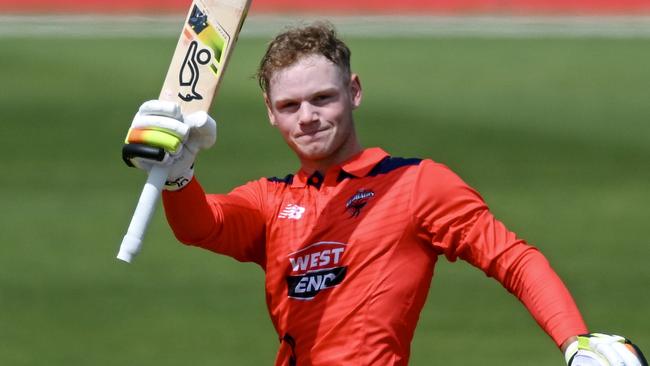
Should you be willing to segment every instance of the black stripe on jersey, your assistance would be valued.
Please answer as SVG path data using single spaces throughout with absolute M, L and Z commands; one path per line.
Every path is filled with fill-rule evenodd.
M 367 176 L 375 176 L 389 173 L 401 167 L 419 165 L 423 159 L 415 158 L 409 158 L 391 157 L 389 156 L 380 161 L 368 174 Z M 289 174 L 283 178 L 275 177 L 268 177 L 267 180 L 276 183 L 281 183 L 289 185 L 293 183 L 294 176 L 293 174 Z M 319 188 L 323 178 L 317 171 L 308 180 L 308 185 L 313 185 Z M 341 181 L 347 178 L 355 178 L 354 176 L 344 171 L 341 171 L 338 177 L 337 181 Z M 313 179 L 315 178 L 321 178 L 319 179 Z
M 423 159 L 415 158 L 409 158 L 391 157 L 389 156 L 380 161 L 368 174 L 367 176 L 372 177 L 383 174 L 389 173 L 401 167 L 419 165 Z M 344 171 L 341 171 L 338 178 L 339 182 L 347 178 L 355 178 L 354 176 Z
M 409 166 L 415 166 L 421 163 L 422 159 L 416 158 L 386 157 L 375 166 L 368 174 L 368 176 L 376 176 L 382 174 L 386 174 L 391 172 L 402 167 Z
M 289 174 L 283 178 L 273 177 L 268 177 L 267 180 L 271 182 L 278 183 L 283 183 L 287 185 L 292 184 L 294 176 L 293 174 Z

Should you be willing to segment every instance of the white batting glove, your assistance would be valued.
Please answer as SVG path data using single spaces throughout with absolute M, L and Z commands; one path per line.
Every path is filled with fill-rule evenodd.
M 196 156 L 200 150 L 209 148 L 214 145 L 217 135 L 216 122 L 206 113 L 201 111 L 183 116 L 179 105 L 175 103 L 157 100 L 151 100 L 142 104 L 134 118 L 130 128 L 122 151 L 123 159 L 127 165 L 149 171 L 154 164 L 170 166 L 170 171 L 164 188 L 168 190 L 178 190 L 190 182 L 194 173 L 193 167 Z
M 639 348 L 626 338 L 616 335 L 611 335 L 599 333 L 592 333 L 578 336 L 578 340 L 569 345 L 565 351 L 565 358 L 568 366 L 649 366 Z

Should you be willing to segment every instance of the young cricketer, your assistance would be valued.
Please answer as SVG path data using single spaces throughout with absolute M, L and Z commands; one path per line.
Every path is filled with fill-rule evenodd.
M 180 152 L 170 153 L 164 163 L 173 165 L 163 197 L 166 217 L 177 238 L 185 244 L 201 247 L 246 262 L 255 262 L 265 271 L 267 305 L 280 342 L 275 365 L 407 365 L 412 337 L 428 292 L 438 256 L 443 255 L 449 260 L 463 259 L 496 280 L 521 300 L 537 322 L 564 353 L 568 365 L 647 365 L 640 352 L 624 337 L 589 332 L 570 294 L 543 255 L 496 220 L 479 194 L 448 168 L 429 159 L 406 159 L 392 156 L 380 148 L 363 148 L 358 141 L 352 112 L 361 105 L 363 95 L 360 78 L 350 70 L 350 51 L 328 24 L 318 23 L 285 31 L 271 42 L 260 64 L 258 76 L 271 125 L 275 127 L 301 162 L 297 173 L 280 178 L 262 178 L 243 185 L 226 194 L 206 194 L 193 173 L 193 162 L 198 151 L 215 141 L 215 122 L 205 114 L 182 116 L 175 105 L 159 101 L 146 102 L 135 117 L 134 125 L 171 131 L 185 146 Z M 172 125 L 190 121 L 190 132 L 182 137 Z M 146 159 L 136 158 L 132 164 L 144 168 L 152 165 Z

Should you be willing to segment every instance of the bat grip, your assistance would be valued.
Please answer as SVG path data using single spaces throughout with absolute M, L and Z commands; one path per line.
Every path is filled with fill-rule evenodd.
M 169 166 L 164 166 L 154 165 L 150 171 L 146 182 L 144 186 L 137 205 L 126 234 L 123 239 L 118 253 L 117 258 L 125 262 L 130 263 L 140 250 L 147 227 L 155 211 L 157 202 L 169 173 Z

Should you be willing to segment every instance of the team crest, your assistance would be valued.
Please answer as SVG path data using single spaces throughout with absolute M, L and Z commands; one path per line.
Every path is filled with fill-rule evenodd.
M 361 189 L 356 192 L 346 203 L 346 210 L 350 213 L 351 217 L 356 217 L 360 214 L 362 209 L 363 209 L 371 198 L 375 196 L 375 193 L 371 190 Z

